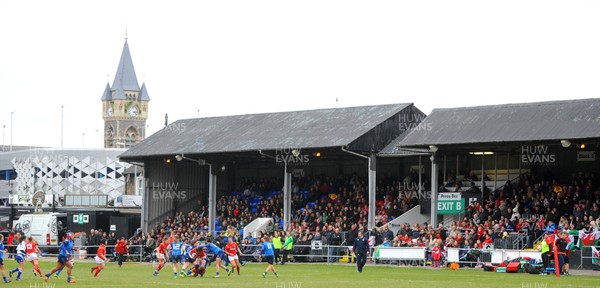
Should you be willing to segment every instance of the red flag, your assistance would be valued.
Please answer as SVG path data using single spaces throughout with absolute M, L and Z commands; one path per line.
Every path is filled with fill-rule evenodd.
M 594 246 L 595 244 L 596 237 L 595 233 L 582 233 L 581 238 L 581 242 L 583 245 L 584 246 Z

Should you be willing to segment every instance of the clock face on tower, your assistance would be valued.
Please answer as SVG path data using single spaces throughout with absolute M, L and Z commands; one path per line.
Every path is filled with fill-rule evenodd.
M 134 117 L 138 115 L 138 111 L 137 107 L 133 106 L 128 109 L 128 114 L 132 117 Z
M 109 107 L 106 112 L 108 116 L 112 116 L 113 114 L 113 108 L 111 107 Z

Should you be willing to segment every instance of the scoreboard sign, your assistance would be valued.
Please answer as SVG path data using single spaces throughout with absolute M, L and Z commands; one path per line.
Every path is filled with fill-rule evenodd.
M 465 200 L 461 197 L 461 193 L 438 193 L 438 214 L 455 214 L 464 213 L 465 205 Z

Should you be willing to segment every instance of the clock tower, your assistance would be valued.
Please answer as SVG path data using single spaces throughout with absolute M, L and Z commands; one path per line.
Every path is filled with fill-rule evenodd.
M 126 148 L 131 147 L 140 142 L 145 138 L 146 130 L 146 121 L 148 117 L 148 106 L 150 99 L 144 82 L 140 88 L 138 83 L 131 56 L 126 38 L 116 73 L 112 85 L 107 84 L 101 98 L 102 104 L 102 113 L 104 121 L 104 148 Z

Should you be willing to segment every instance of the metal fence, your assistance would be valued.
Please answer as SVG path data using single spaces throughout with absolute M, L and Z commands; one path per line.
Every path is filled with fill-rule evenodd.
M 531 240 L 533 236 L 530 236 L 526 233 L 512 232 L 506 238 L 496 239 L 494 241 L 494 247 L 501 249 L 512 249 L 519 250 L 527 248 L 532 246 Z
M 293 245 L 292 250 L 286 253 L 288 257 L 285 262 L 339 262 L 340 260 L 348 262 L 347 258 L 350 252 L 349 246 L 335 246 L 322 244 L 322 242 L 315 241 L 308 245 Z M 150 262 L 157 261 L 154 249 L 148 248 L 143 245 L 128 245 L 129 253 L 125 255 L 125 261 L 146 262 Z M 261 261 L 260 252 L 262 245 L 239 245 L 243 253 L 241 256 L 242 261 L 257 262 Z M 76 259 L 85 259 L 94 257 L 99 246 L 80 246 L 76 245 L 74 248 L 74 253 L 73 257 Z M 42 253 L 41 257 L 57 257 L 59 252 L 59 246 L 52 246 L 38 245 Z M 106 257 L 111 261 L 116 261 L 115 245 L 106 245 Z M 8 245 L 7 248 L 9 252 L 5 253 L 6 258 L 14 258 L 16 246 Z M 284 251 L 280 251 L 279 256 L 283 257 Z M 209 256 L 214 256 L 210 253 Z
M 594 255 L 592 248 L 593 247 L 600 251 L 600 246 L 582 246 L 580 250 L 580 261 L 578 266 L 571 268 L 578 269 L 583 269 L 585 265 L 589 267 L 590 266 L 585 264 L 587 263 L 592 264 L 594 259 L 597 259 L 597 264 L 596 265 L 600 266 L 600 256 L 598 256 Z M 596 268 L 600 268 L 600 267 L 593 267 Z
M 337 263 L 355 263 L 354 255 L 350 246 L 336 245 L 328 245 L 321 241 L 313 241 L 308 244 L 295 244 L 292 249 L 284 253 L 287 257 L 284 262 L 314 262 Z M 532 251 L 497 249 L 471 249 L 449 248 L 443 254 L 442 262 L 456 262 L 463 266 L 475 267 L 480 264 L 505 261 L 506 258 L 527 257 L 537 258 L 532 255 L 540 252 Z M 381 247 L 373 247 L 367 261 L 373 263 L 378 263 L 399 265 L 420 266 L 431 264 L 431 251 L 423 247 L 418 248 L 400 247 L 387 247 L 383 249 L 397 250 L 398 255 L 390 258 L 387 252 L 380 257 L 378 251 Z M 143 245 L 129 245 L 129 252 L 123 261 L 146 262 L 156 262 L 157 260 L 154 250 Z M 261 245 L 239 245 L 243 253 L 239 260 L 246 262 L 260 262 L 265 260 L 260 256 Z M 76 246 L 76 251 L 73 256 L 77 259 L 93 258 L 99 246 Z M 42 257 L 56 257 L 58 253 L 58 246 L 39 246 L 43 252 Z M 117 256 L 114 251 L 115 245 L 107 245 L 106 257 L 112 262 L 117 261 Z M 593 257 L 590 247 L 584 247 L 581 256 L 581 260 L 590 262 Z M 9 250 L 5 257 L 14 258 L 14 246 L 7 246 Z M 280 251 L 278 264 L 283 262 L 284 251 Z M 416 249 L 421 251 L 419 257 L 414 257 Z M 412 256 L 404 256 L 405 251 Z M 209 253 L 208 257 L 215 257 Z
M 321 241 L 312 241 L 309 245 L 305 244 L 297 244 L 288 252 L 285 262 L 312 262 L 341 263 L 351 263 L 355 262 L 352 246 L 328 245 Z M 144 245 L 128 245 L 129 253 L 125 255 L 125 261 L 144 262 L 155 262 L 157 259 L 153 249 L 146 248 Z M 422 259 L 417 262 L 412 261 L 403 261 L 396 259 L 379 258 L 377 251 L 380 247 L 371 247 L 370 253 L 367 258 L 369 262 L 388 264 L 403 264 L 420 266 L 425 264 Z M 243 254 L 239 256 L 242 261 L 251 262 L 261 262 L 262 258 L 260 252 L 262 245 L 240 245 Z M 85 259 L 94 257 L 99 246 L 74 246 L 74 259 Z M 42 257 L 58 257 L 58 246 L 47 246 L 39 245 L 42 252 Z M 106 256 L 110 262 L 116 261 L 117 257 L 114 245 L 106 245 Z M 9 252 L 4 254 L 10 258 L 14 258 L 14 250 L 15 246 L 7 246 Z M 279 253 L 279 263 L 283 262 L 284 251 L 282 249 Z M 426 251 L 426 260 L 430 260 L 430 251 Z M 407 249 L 402 247 L 396 247 L 399 249 Z M 209 256 L 215 256 L 210 253 Z
M 326 245 L 319 241 L 314 241 L 309 244 L 295 244 L 290 251 L 285 253 L 287 254 L 286 262 L 326 262 L 330 263 L 339 262 L 351 262 L 350 257 L 351 259 L 350 247 L 346 246 L 332 245 Z M 242 251 L 241 260 L 249 262 L 259 262 L 261 258 L 260 256 L 260 252 L 262 245 L 241 245 L 240 248 Z M 284 251 L 282 250 L 278 253 L 280 258 L 279 263 L 283 262 Z
M 129 254 L 126 254 L 126 261 L 144 262 L 145 261 L 150 262 L 152 257 L 151 258 L 152 251 L 148 251 L 143 245 L 128 245 Z M 73 258 L 78 259 L 94 258 L 96 256 L 96 252 L 99 246 L 74 246 Z M 37 255 L 43 257 L 57 257 L 59 252 L 59 246 L 53 246 L 39 245 L 40 250 L 42 251 L 42 255 Z M 116 261 L 115 245 L 106 245 L 106 256 L 109 261 Z M 16 246 L 12 245 L 6 245 L 8 252 L 4 253 L 6 258 L 14 258 Z

